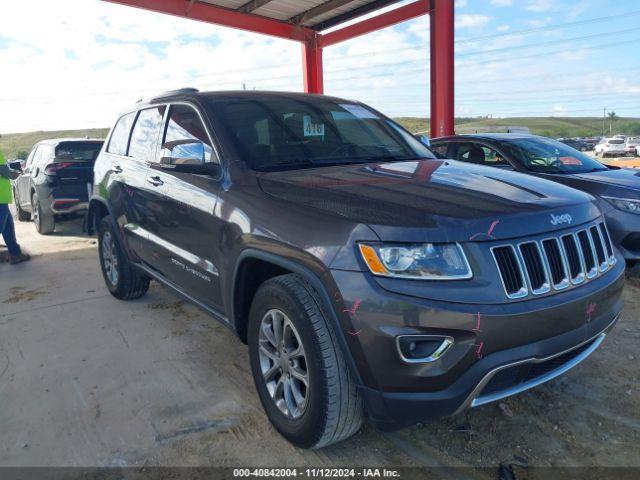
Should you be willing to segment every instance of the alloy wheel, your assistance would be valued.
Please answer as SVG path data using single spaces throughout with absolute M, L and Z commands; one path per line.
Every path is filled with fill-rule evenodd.
M 109 281 L 113 286 L 117 286 L 119 277 L 118 270 L 118 258 L 113 238 L 110 232 L 104 232 L 102 239 L 102 252 L 103 266 L 106 276 L 109 280 Z
M 299 335 L 295 327 L 287 315 L 279 309 L 271 309 L 262 317 L 259 334 L 259 358 L 262 375 L 271 398 L 280 411 L 288 418 L 297 419 L 301 417 L 305 411 L 308 404 L 309 394 L 309 376 L 305 352 Z

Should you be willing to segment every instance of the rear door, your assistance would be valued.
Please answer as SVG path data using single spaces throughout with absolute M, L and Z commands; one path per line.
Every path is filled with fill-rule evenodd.
M 142 109 L 138 112 L 132 129 L 127 153 L 128 167 L 132 173 L 126 176 L 127 186 L 126 197 L 127 209 L 127 220 L 124 226 L 125 233 L 131 245 L 135 245 L 137 255 L 145 263 L 155 269 L 159 269 L 161 263 L 149 247 L 149 237 L 155 221 L 161 207 L 162 193 L 161 185 L 149 179 L 149 166 L 157 162 L 158 146 L 166 105 L 160 105 Z

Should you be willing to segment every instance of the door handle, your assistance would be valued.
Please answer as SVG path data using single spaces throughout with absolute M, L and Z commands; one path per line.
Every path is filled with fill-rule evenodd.
M 118 164 L 114 165 L 112 169 L 114 173 L 116 173 L 118 174 L 123 172 L 123 170 Z
M 159 176 L 157 176 L 153 177 L 147 178 L 147 182 L 155 186 L 160 186 L 164 184 L 164 183 Z

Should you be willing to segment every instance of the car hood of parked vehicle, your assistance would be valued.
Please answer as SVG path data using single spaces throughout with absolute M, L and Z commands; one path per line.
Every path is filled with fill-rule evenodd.
M 450 160 L 421 160 L 416 161 L 357 164 L 264 173 L 259 176 L 259 182 L 264 192 L 285 201 L 317 209 L 371 227 L 382 240 L 409 242 L 487 241 L 539 234 L 591 221 L 601 214 L 591 195 L 543 179 L 488 167 L 472 165 Z
M 611 168 L 606 170 L 570 175 L 571 177 L 584 180 L 591 182 L 596 182 L 628 188 L 640 191 L 640 171 L 631 169 L 617 168 Z

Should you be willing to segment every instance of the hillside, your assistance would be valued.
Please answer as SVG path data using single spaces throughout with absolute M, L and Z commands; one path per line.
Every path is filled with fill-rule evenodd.
M 508 126 L 526 126 L 535 134 L 554 138 L 563 137 L 589 137 L 602 135 L 603 118 L 589 117 L 519 117 L 515 118 L 456 118 L 456 133 L 495 132 L 505 131 Z M 613 134 L 640 135 L 640 118 L 618 118 L 613 123 Z M 398 117 L 397 121 L 413 132 L 429 132 L 429 122 L 427 118 L 407 117 Z M 606 134 L 608 134 L 609 124 L 607 119 L 606 124 Z
M 107 128 L 102 129 L 67 130 L 57 131 L 42 131 L 12 134 L 4 134 L 0 135 L 0 149 L 7 159 L 20 158 L 25 158 L 28 153 L 32 149 L 33 145 L 42 140 L 53 138 L 76 137 L 105 138 L 108 132 Z
M 554 138 L 579 136 L 583 137 L 600 136 L 602 131 L 602 119 L 593 117 L 520 117 L 516 118 L 456 118 L 456 133 L 495 132 L 505 131 L 508 126 L 526 126 L 535 134 L 546 136 Z M 15 158 L 21 156 L 25 156 L 38 141 L 49 138 L 66 137 L 81 137 L 104 138 L 108 132 L 108 128 L 100 129 L 53 131 L 45 131 L 0 135 L 0 149 L 7 158 Z M 640 118 L 619 118 L 613 122 L 613 134 L 640 135 Z M 429 122 L 428 118 L 410 117 L 399 117 L 395 119 L 411 131 L 423 133 L 429 131 Z M 606 126 L 607 134 L 609 124 L 607 119 Z

